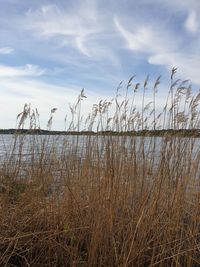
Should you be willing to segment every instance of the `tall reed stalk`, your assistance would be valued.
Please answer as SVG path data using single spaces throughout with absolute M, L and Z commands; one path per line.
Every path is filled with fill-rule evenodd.
M 82 100 L 86 98 L 83 89 L 75 105 L 71 105 L 72 119 L 68 126 L 68 132 L 86 130 L 86 135 L 64 135 L 60 136 L 20 135 L 16 133 L 14 140 L 0 164 L 0 266 L 128 266 L 171 266 L 196 267 L 200 265 L 200 160 L 199 139 L 187 134 L 182 137 L 175 132 L 163 131 L 168 127 L 184 131 L 196 132 L 199 125 L 199 108 L 200 94 L 192 95 L 189 82 L 174 81 L 175 67 L 172 72 L 168 99 L 162 113 L 158 115 L 156 94 L 160 81 L 158 77 L 153 88 L 152 110 L 145 109 L 145 97 L 149 77 L 144 82 L 142 101 L 142 113 L 135 102 L 135 95 L 139 87 L 139 83 L 133 84 L 133 78 L 129 80 L 124 97 L 118 95 L 123 90 L 121 82 L 114 100 L 102 100 L 92 108 L 83 125 L 82 108 Z M 30 105 L 25 105 L 17 120 L 20 130 L 30 121 L 31 130 L 40 128 L 38 111 L 32 110 Z M 160 127 L 164 134 L 160 137 L 145 137 L 144 133 L 156 132 Z M 52 126 L 55 109 L 51 109 L 48 127 Z M 129 99 L 129 92 L 133 88 L 133 99 Z M 138 137 L 137 128 L 143 135 Z M 90 132 L 98 130 L 96 134 Z

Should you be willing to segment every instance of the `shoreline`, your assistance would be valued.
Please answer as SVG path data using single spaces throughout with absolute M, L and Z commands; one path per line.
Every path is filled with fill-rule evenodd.
M 97 132 L 89 131 L 56 131 L 52 130 L 34 129 L 0 129 L 0 135 L 7 134 L 15 135 L 16 134 L 39 135 L 76 135 L 85 136 L 83 135 L 94 136 L 100 135 L 107 136 L 141 136 L 160 137 L 167 136 L 172 137 L 170 136 L 185 137 L 193 137 L 200 138 L 200 129 L 183 129 L 177 130 L 171 129 L 155 130 L 151 130 L 129 131 L 124 132 L 108 131 L 101 131 Z

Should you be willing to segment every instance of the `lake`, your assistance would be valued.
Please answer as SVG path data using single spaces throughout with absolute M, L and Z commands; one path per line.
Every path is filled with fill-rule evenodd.
M 55 152 L 58 156 L 64 153 L 79 155 L 81 157 L 90 151 L 96 151 L 100 154 L 111 148 L 114 153 L 125 153 L 138 152 L 142 150 L 147 158 L 153 158 L 151 157 L 159 158 L 161 153 L 173 150 L 177 153 L 177 148 L 182 153 L 192 153 L 194 158 L 200 153 L 200 138 L 167 137 L 169 138 L 161 137 L 117 136 L 91 136 L 85 135 L 81 136 L 69 135 L 16 135 L 0 135 L 0 163 L 12 156 L 13 159 L 20 154 L 23 160 L 30 160 L 32 155 L 41 155 L 41 152 L 47 156 Z

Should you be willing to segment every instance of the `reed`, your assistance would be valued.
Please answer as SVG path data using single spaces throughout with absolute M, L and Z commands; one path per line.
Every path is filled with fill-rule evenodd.
M 135 97 L 140 91 L 139 83 L 132 77 L 125 88 L 125 97 L 119 96 L 119 91 L 124 89 L 121 82 L 113 100 L 101 100 L 98 104 L 94 104 L 92 111 L 84 120 L 81 114 L 81 103 L 86 98 L 83 89 L 76 104 L 70 106 L 72 120 L 69 124 L 68 131 L 79 131 L 83 129 L 89 131 L 98 131 L 97 135 L 69 136 L 51 137 L 53 136 L 20 135 L 16 134 L 14 142 L 0 166 L 0 266 L 139 266 L 183 266 L 188 267 L 200 265 L 200 162 L 199 140 L 193 137 L 181 137 L 165 134 L 162 138 L 154 137 L 136 136 L 135 130 L 179 129 L 199 129 L 199 94 L 193 96 L 188 81 L 174 81 L 176 69 L 172 69 L 171 83 L 166 104 L 161 113 L 157 113 L 156 104 L 156 95 L 161 78 L 157 78 L 152 89 L 152 104 L 145 108 L 145 93 L 148 86 L 149 77 L 145 80 L 142 95 L 142 112 L 135 105 Z M 30 122 L 30 130 L 40 127 L 38 112 L 26 104 L 22 112 L 18 116 L 18 127 L 22 129 L 26 122 Z M 51 129 L 55 107 L 51 110 L 47 129 Z M 112 131 L 119 132 L 131 132 L 131 135 L 113 135 Z M 111 117 L 109 110 L 111 106 L 114 111 Z

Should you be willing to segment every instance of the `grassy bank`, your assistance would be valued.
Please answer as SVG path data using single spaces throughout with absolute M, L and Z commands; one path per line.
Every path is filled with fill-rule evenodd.
M 29 136 L 27 147 L 26 135 L 16 135 L 14 145 L 2 162 L 0 172 L 0 266 L 161 266 L 200 266 L 200 154 L 198 140 L 189 135 L 184 138 L 177 136 L 164 135 L 161 140 L 154 137 L 150 138 L 122 135 L 107 135 L 102 131 L 109 130 L 131 131 L 158 130 L 161 125 L 165 126 L 161 130 L 165 131 L 166 125 L 173 126 L 171 130 L 190 130 L 197 129 L 199 124 L 198 95 L 194 96 L 186 94 L 189 87 L 185 87 L 185 94 L 181 93 L 184 99 L 176 101 L 176 92 L 182 90 L 185 83 L 175 84 L 173 69 L 171 79 L 171 86 L 169 92 L 172 97 L 159 119 L 154 107 L 147 115 L 144 103 L 141 113 L 135 117 L 136 111 L 133 99 L 129 100 L 126 92 L 121 104 L 115 101 L 116 105 L 116 110 L 111 121 L 108 116 L 107 102 L 101 102 L 93 111 L 97 113 L 90 116 L 90 121 L 86 123 L 88 132 L 94 130 L 91 126 L 96 126 L 102 135 L 69 136 L 64 139 L 56 139 L 52 141 L 48 135 L 43 139 L 38 135 Z M 81 123 L 81 93 L 76 106 L 76 112 L 72 109 L 72 120 L 69 131 L 80 131 Z M 29 119 L 30 111 L 26 106 L 20 118 Z M 159 83 L 157 78 L 153 91 L 153 99 L 156 104 L 156 89 Z M 131 78 L 125 91 L 129 90 L 133 82 Z M 32 117 L 30 130 L 37 123 Z M 148 81 L 147 79 L 144 83 L 144 97 Z M 23 120 L 19 120 L 19 129 L 23 124 Z M 147 125 L 146 116 L 150 116 L 148 120 L 151 124 Z M 136 90 L 138 85 L 132 88 L 135 94 Z

